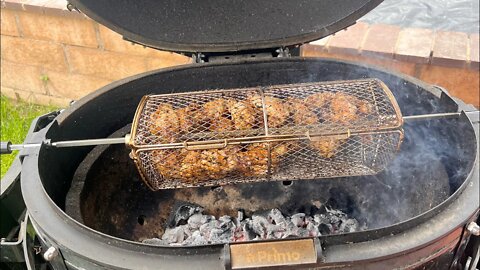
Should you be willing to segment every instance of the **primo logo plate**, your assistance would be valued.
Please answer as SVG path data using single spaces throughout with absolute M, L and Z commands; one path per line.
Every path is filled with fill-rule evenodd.
M 317 254 L 314 245 L 313 239 L 302 239 L 304 240 L 281 241 L 257 243 L 235 244 L 230 246 L 232 269 L 245 268 L 252 268 L 266 266 L 295 265 L 317 263 Z

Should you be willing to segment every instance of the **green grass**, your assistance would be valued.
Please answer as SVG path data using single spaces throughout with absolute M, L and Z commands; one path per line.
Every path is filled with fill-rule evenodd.
M 13 143 L 22 143 L 34 118 L 38 116 L 57 109 L 57 107 L 51 106 L 45 106 L 27 103 L 25 102 L 13 100 L 1 95 L 1 130 L 0 135 L 1 141 L 10 141 Z M 8 155 L 1 155 L 1 178 L 5 174 L 13 161 L 16 153 Z

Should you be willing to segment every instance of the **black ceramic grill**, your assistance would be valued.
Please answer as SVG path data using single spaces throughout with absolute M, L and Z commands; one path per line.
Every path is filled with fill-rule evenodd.
M 35 122 L 26 142 L 28 146 L 21 151 L 21 181 L 9 189 L 24 199 L 26 208 L 12 213 L 27 212 L 19 238 L 1 244 L 14 255 L 30 251 L 22 259 L 26 262 L 41 250 L 25 228 L 36 228 L 42 253 L 53 269 L 238 269 L 261 267 L 297 269 L 444 269 L 459 267 L 471 232 L 464 228 L 478 217 L 478 115 L 465 113 L 472 107 L 450 97 L 446 91 L 407 76 L 358 63 L 329 59 L 291 57 L 300 45 L 336 32 L 349 26 L 381 2 L 362 0 L 281 1 L 227 0 L 198 1 L 188 0 L 70 0 L 71 6 L 131 41 L 150 47 L 191 55 L 194 64 L 148 72 L 113 83 L 81 99 L 60 113 L 46 116 Z M 148 153 L 154 160 L 145 164 L 158 164 L 166 176 L 175 172 L 163 156 L 174 151 L 190 153 L 189 161 L 199 153 L 208 161 L 209 179 L 190 179 L 196 184 L 225 178 L 215 170 L 219 152 L 235 147 L 239 157 L 253 146 L 267 156 L 249 169 L 264 174 L 256 177 L 280 176 L 288 166 L 296 166 L 300 173 L 279 181 L 266 181 L 207 186 L 152 190 L 147 187 L 129 155 L 133 151 L 124 146 L 124 136 L 132 131 L 132 122 L 143 98 L 144 106 L 145 135 L 138 137 L 132 156 Z M 318 164 L 339 171 L 344 167 L 356 169 L 351 159 L 373 167 L 387 163 L 379 173 L 343 177 L 290 181 L 302 177 L 301 170 L 322 169 L 300 164 Z M 196 112 L 209 103 L 226 103 L 227 111 L 216 115 L 218 121 L 196 121 Z M 392 99 L 384 99 L 387 110 L 377 110 L 370 91 L 372 84 L 382 98 L 390 90 L 404 117 L 399 118 L 391 109 Z M 394 145 L 403 131 L 404 139 L 395 157 L 374 155 L 381 152 L 379 141 L 383 131 Z M 187 131 L 165 132 L 166 112 L 187 124 Z M 329 96 L 336 95 L 339 112 L 330 105 L 302 110 Z M 292 135 L 296 140 L 265 141 L 266 131 L 271 136 Z M 234 144 L 235 139 L 252 137 L 262 141 Z M 347 120 L 354 111 L 367 122 Z M 196 174 L 197 167 L 188 165 L 182 173 Z M 178 178 L 158 179 L 176 187 Z M 367 125 L 372 135 L 358 134 Z M 231 111 L 243 115 L 237 124 Z M 277 160 L 271 154 L 288 151 Z M 168 129 L 180 129 L 179 125 L 169 123 Z M 344 86 L 353 84 L 357 86 L 354 91 Z M 227 106 L 231 99 L 241 104 Z M 114 142 L 121 145 L 93 145 Z M 158 165 L 151 172 L 158 176 Z

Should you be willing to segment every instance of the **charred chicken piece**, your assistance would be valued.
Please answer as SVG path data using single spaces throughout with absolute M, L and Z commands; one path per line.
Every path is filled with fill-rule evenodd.
M 315 113 L 310 109 L 307 107 L 306 102 L 300 99 L 296 98 L 292 98 L 288 100 L 288 102 L 294 123 L 297 125 L 312 125 L 317 124 L 319 123 L 319 119 Z
M 171 104 L 165 103 L 159 105 L 156 110 L 150 115 L 150 119 L 149 127 L 151 134 L 159 137 L 161 143 L 169 143 L 174 141 L 176 136 L 180 130 L 180 123 L 179 118 L 175 110 Z
M 339 123 L 350 123 L 359 118 L 357 113 L 358 109 L 355 103 L 355 98 L 349 95 L 341 93 L 336 93 L 332 98 L 330 104 L 330 114 L 328 114 L 328 117 L 331 121 Z
M 229 101 L 227 100 L 222 98 L 218 98 L 218 99 L 213 100 L 203 104 L 203 112 L 206 119 L 215 119 L 219 118 L 228 113 L 228 107 Z
M 346 140 L 327 138 L 318 141 L 314 141 L 310 142 L 311 147 L 318 151 L 319 155 L 325 158 L 330 158 L 334 157 L 337 152 L 337 150 L 345 141 Z
M 176 164 L 172 169 L 173 170 L 180 165 L 179 172 L 181 181 L 187 183 L 192 184 L 204 179 L 206 179 L 207 176 L 203 169 L 201 165 L 202 157 L 201 151 L 194 150 L 190 151 L 183 149 L 181 151 L 181 155 L 183 158 L 180 163 Z
M 366 115 L 370 114 L 373 112 L 374 108 L 372 104 L 364 100 L 355 98 L 353 99 L 356 99 L 355 103 L 356 103 L 358 110 L 359 113 Z
M 281 127 L 286 121 L 290 115 L 290 111 L 288 105 L 284 103 L 281 99 L 270 96 L 265 96 L 265 107 L 267 114 L 267 118 L 269 127 Z M 262 99 L 260 95 L 254 95 L 248 98 L 248 99 L 252 104 L 254 106 L 260 110 L 264 110 L 263 109 Z
M 237 169 L 238 165 L 238 161 L 236 153 L 238 151 L 236 147 L 232 147 L 230 148 L 218 149 L 206 150 L 202 151 L 201 156 L 201 166 L 206 176 L 210 179 L 219 179 L 225 177 L 229 173 Z
M 256 144 L 252 144 L 247 146 L 245 152 L 241 152 L 240 160 L 241 160 L 240 164 L 239 169 L 242 174 L 246 176 L 265 176 L 268 172 L 268 145 L 265 143 L 258 143 Z
M 204 120 L 204 116 L 202 112 L 201 108 L 198 104 L 194 103 L 180 109 L 177 109 L 176 113 L 179 121 L 180 130 L 183 132 L 187 133 L 199 125 Z
M 230 114 L 234 124 L 235 129 L 239 130 L 243 130 L 250 129 L 255 127 L 258 114 L 258 112 L 255 108 L 250 102 L 244 101 L 230 101 L 228 106 Z
M 235 129 L 234 122 L 230 119 L 227 117 L 223 117 L 223 116 L 218 118 L 212 119 L 210 121 L 209 128 L 211 131 L 222 132 L 231 131 Z
M 182 162 L 184 154 L 179 150 L 155 150 L 150 153 L 151 157 L 152 164 L 154 164 L 157 171 L 163 178 L 168 179 L 178 179 L 182 177 L 181 173 L 178 166 Z
M 291 151 L 291 147 L 295 144 L 286 143 L 276 144 L 271 143 L 269 147 L 269 143 L 257 143 L 248 145 L 245 152 L 239 152 L 239 160 L 238 167 L 241 173 L 246 176 L 265 176 L 268 172 L 268 159 L 269 152 L 268 148 L 270 147 L 271 155 L 271 167 L 272 171 L 277 168 L 281 160 L 281 158 Z
M 305 104 L 311 109 L 315 109 L 313 110 L 327 106 L 330 102 L 334 94 L 329 92 L 320 92 L 313 94 L 305 98 Z

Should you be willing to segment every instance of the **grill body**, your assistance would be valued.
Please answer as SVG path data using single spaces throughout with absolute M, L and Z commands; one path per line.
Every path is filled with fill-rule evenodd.
M 452 102 L 442 91 L 411 78 L 362 65 L 334 60 L 296 58 L 292 59 L 262 60 L 187 66 L 148 73 L 122 80 L 105 87 L 78 101 L 58 116 L 53 123 L 31 135 L 27 142 L 39 142 L 47 138 L 55 140 L 105 137 L 129 123 L 142 96 L 149 93 L 153 86 L 162 86 L 156 92 L 167 91 L 184 92 L 200 89 L 247 87 L 258 85 L 282 84 L 375 77 L 385 82 L 392 91 L 405 115 L 431 113 L 458 109 L 459 103 Z M 479 126 L 466 117 L 449 120 L 458 128 L 445 135 L 440 127 L 431 130 L 431 138 L 438 137 L 448 150 L 448 155 L 441 161 L 448 176 L 447 196 L 434 207 L 423 210 L 408 219 L 379 227 L 372 231 L 322 237 L 318 240 L 324 249 L 323 260 L 319 260 L 315 266 L 351 269 L 378 269 L 426 267 L 423 269 L 448 269 L 462 244 L 465 224 L 478 216 L 478 195 L 478 157 L 475 130 Z M 30 149 L 22 152 L 23 160 L 21 181 L 26 207 L 44 247 L 56 246 L 62 254 L 50 262 L 55 269 L 155 269 L 162 268 L 220 269 L 230 267 L 228 246 L 173 247 L 154 247 L 122 239 L 88 228 L 65 214 L 66 195 L 71 186 L 74 173 L 91 148 L 59 149 L 42 149 Z M 425 194 L 419 194 L 411 197 L 412 205 L 424 201 Z M 431 121 L 427 125 L 436 126 Z M 434 187 L 437 182 L 430 182 Z

